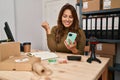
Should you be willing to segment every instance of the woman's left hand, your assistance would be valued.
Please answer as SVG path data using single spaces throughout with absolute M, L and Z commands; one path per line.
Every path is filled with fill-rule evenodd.
M 64 43 L 67 48 L 68 49 L 74 53 L 77 53 L 78 51 L 76 47 L 77 44 L 75 40 L 73 43 L 71 41 L 69 45 L 65 39 Z

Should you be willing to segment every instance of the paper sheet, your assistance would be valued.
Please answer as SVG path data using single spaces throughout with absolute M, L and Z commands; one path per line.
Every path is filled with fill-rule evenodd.
M 34 52 L 30 54 L 36 57 L 40 57 L 42 61 L 43 60 L 53 58 L 59 57 L 55 54 L 56 53 L 50 52 L 44 51 L 46 52 Z

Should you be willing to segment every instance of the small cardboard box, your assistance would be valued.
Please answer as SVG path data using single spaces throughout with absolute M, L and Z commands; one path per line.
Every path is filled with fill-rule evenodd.
M 116 8 L 120 8 L 120 1 L 118 0 L 103 0 L 103 9 L 111 9 Z
M 18 42 L 4 42 L 0 44 L 0 61 L 2 61 L 9 58 L 11 56 L 20 56 L 20 43 Z
M 91 11 L 97 11 L 102 9 L 102 3 L 101 5 L 102 1 L 100 0 L 83 0 L 83 7 L 82 11 L 84 12 Z
M 40 63 L 41 59 L 36 57 L 31 57 L 27 56 L 23 55 L 25 56 L 13 57 L 12 57 L 0 62 L 0 70 L 4 70 L 15 71 L 31 71 L 32 69 L 32 64 L 39 61 Z
M 95 53 L 98 54 L 102 54 L 111 55 L 115 55 L 116 51 L 116 45 L 115 44 L 105 43 L 100 43 L 96 45 L 96 49 Z

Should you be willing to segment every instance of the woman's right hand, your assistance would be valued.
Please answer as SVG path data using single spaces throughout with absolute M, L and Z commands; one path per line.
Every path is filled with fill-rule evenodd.
M 50 29 L 49 25 L 46 21 L 44 22 L 43 22 L 41 26 L 45 29 L 47 34 L 50 34 Z

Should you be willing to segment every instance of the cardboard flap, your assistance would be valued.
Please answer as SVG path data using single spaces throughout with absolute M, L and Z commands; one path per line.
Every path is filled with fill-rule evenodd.
M 20 43 L 18 42 L 4 42 L 0 44 L 0 61 L 2 61 L 10 57 L 11 56 L 20 56 Z

